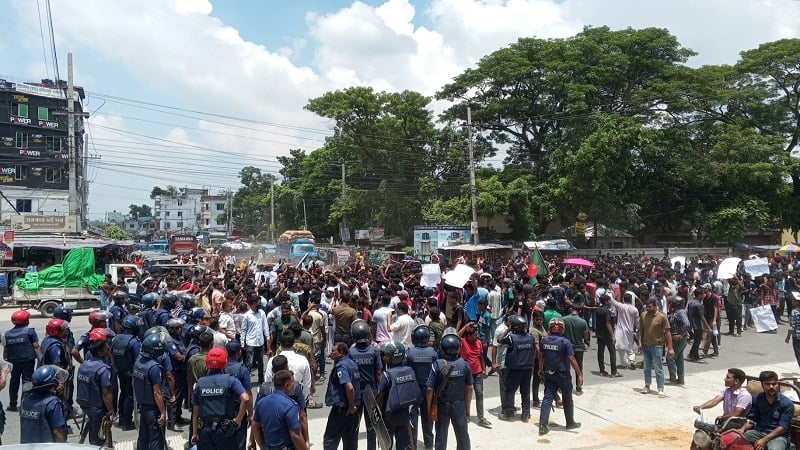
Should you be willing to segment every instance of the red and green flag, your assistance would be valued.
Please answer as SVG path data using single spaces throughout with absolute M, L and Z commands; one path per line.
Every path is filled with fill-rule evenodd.
M 531 255 L 531 260 L 528 264 L 527 273 L 529 277 L 529 283 L 534 286 L 537 284 L 536 275 L 541 274 L 548 274 L 547 265 L 537 247 L 534 247 L 533 251 Z

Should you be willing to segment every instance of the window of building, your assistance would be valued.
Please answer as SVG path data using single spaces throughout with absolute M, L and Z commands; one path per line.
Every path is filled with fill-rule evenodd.
M 211 206 L 207 203 L 206 202 L 203 206 L 205 211 L 208 211 L 209 210 L 209 206 Z
M 41 120 L 50 120 L 49 117 L 49 109 L 46 107 L 38 107 L 38 119 Z
M 176 225 L 177 228 L 182 228 L 183 226 L 183 222 L 177 222 Z
M 182 206 L 182 201 L 178 201 L 177 204 L 177 206 L 180 206 L 178 207 Z
M 210 224 L 210 223 L 209 219 L 205 219 L 205 226 L 209 226 Z
M 28 105 L 25 103 L 12 103 L 12 111 L 15 115 L 19 117 L 26 118 L 28 117 Z
M 217 203 L 216 206 L 216 210 L 219 211 L 224 211 L 226 205 L 223 203 Z
M 45 183 L 62 183 L 62 169 L 58 168 L 45 168 Z
M 131 223 L 130 225 L 129 223 L 129 229 L 132 230 L 135 228 L 135 224 Z
M 16 132 L 15 135 L 15 147 L 19 149 L 27 149 L 28 147 L 28 135 L 22 132 Z
M 168 211 L 165 212 L 165 217 L 169 217 L 170 216 L 170 212 Z
M 51 153 L 63 153 L 62 138 L 53 136 L 45 136 L 45 146 L 47 151 Z
M 170 222 L 165 222 L 165 229 L 167 229 L 167 230 L 171 228 L 171 226 Z
M 178 211 L 177 214 L 178 217 L 182 217 L 182 211 Z
M 16 210 L 21 213 L 25 212 L 29 213 L 32 212 L 32 200 L 30 199 L 17 199 L 16 202 Z
M 16 165 L 15 168 L 15 180 L 23 180 L 27 179 L 28 173 L 28 166 L 20 165 Z

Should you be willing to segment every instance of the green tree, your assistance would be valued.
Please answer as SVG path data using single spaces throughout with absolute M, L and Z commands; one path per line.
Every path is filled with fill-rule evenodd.
M 145 204 L 140 205 L 131 204 L 129 207 L 129 215 L 134 219 L 138 219 L 142 217 L 152 217 L 152 210 L 150 206 Z
M 130 238 L 129 234 L 125 230 L 120 227 L 116 225 L 108 225 L 106 228 L 106 235 L 109 239 L 118 240 L 126 240 Z

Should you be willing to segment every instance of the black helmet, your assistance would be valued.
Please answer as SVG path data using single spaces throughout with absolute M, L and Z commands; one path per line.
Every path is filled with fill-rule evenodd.
M 404 345 L 400 342 L 396 341 L 386 341 L 381 343 L 379 348 L 382 354 L 390 356 L 390 360 L 392 365 L 398 365 L 403 363 L 405 356 L 405 349 Z
M 155 326 L 150 328 L 144 333 L 143 338 L 143 342 L 148 337 L 152 335 L 157 335 L 163 337 L 165 343 L 171 340 L 170 334 L 166 328 L 162 326 Z
M 199 339 L 199 337 L 203 334 L 208 332 L 208 327 L 204 325 L 196 325 L 192 327 L 190 331 L 190 335 L 192 339 Z
M 442 337 L 440 345 L 442 352 L 445 356 L 454 357 L 458 357 L 460 352 L 461 342 L 460 338 L 456 335 L 452 334 L 447 334 Z
M 128 294 L 124 291 L 122 290 L 117 290 L 112 293 L 112 299 L 115 301 L 124 301 L 128 298 Z
M 152 334 L 144 338 L 141 347 L 141 355 L 145 357 L 153 359 L 162 356 L 165 350 L 166 341 L 163 335 L 157 334 Z
M 73 313 L 73 309 L 65 306 L 60 305 L 54 310 L 53 317 L 64 320 L 70 323 L 72 318 Z
M 511 316 L 510 320 L 511 322 L 511 327 L 513 331 L 518 332 L 526 332 L 528 324 L 526 319 L 524 316 L 515 314 Z
M 176 295 L 172 294 L 164 294 L 162 297 L 161 306 L 165 309 L 173 309 L 175 306 L 178 299 Z
M 427 346 L 429 342 L 430 336 L 430 330 L 428 326 L 424 325 L 419 325 L 414 328 L 412 335 L 412 343 L 417 346 Z
M 369 325 L 366 321 L 358 319 L 352 322 L 351 328 L 350 332 L 354 342 L 357 343 L 369 343 L 371 334 L 371 329 Z
M 128 330 L 138 331 L 139 326 L 142 322 L 141 318 L 138 316 L 132 314 L 125 317 L 122 322 L 122 328 Z
M 157 294 L 153 292 L 149 292 L 149 293 L 143 295 L 141 299 L 141 302 L 144 307 L 148 308 L 152 308 L 155 304 L 158 298 Z
M 196 295 L 189 293 L 184 293 L 178 297 L 181 301 L 185 310 L 190 310 L 196 306 Z
M 36 369 L 32 375 L 31 381 L 33 390 L 44 391 L 53 388 L 66 381 L 68 377 L 68 373 L 66 370 L 54 365 L 43 365 Z

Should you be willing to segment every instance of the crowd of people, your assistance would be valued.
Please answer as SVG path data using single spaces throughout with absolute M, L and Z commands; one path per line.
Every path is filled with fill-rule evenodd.
M 8 376 L 0 371 L 0 386 L 10 374 L 10 411 L 20 412 L 21 443 L 64 442 L 68 434 L 77 431 L 92 444 L 102 445 L 112 424 L 124 430 L 138 429 L 138 449 L 165 449 L 165 431 L 187 434 L 187 440 L 201 448 L 309 448 L 307 409 L 323 407 L 313 398 L 319 385 L 328 382 L 323 402 L 330 410 L 322 448 L 356 449 L 361 418 L 366 424 L 368 450 L 389 438 L 404 449 L 421 435 L 424 448 L 446 449 L 448 428 L 453 427 L 459 448 L 470 448 L 467 426 L 474 411 L 477 426 L 492 428 L 484 403 L 484 384 L 496 373 L 501 393 L 499 420 L 516 420 L 515 398 L 521 396 L 520 421 L 529 422 L 533 408 L 539 407 L 539 435 L 548 434 L 552 405 L 562 406 L 567 429 L 578 429 L 572 396 L 583 394 L 583 360 L 594 339 L 600 376 L 623 378 L 623 371 L 643 368 L 643 393 L 666 397 L 666 384 L 685 384 L 686 360 L 700 364 L 719 354 L 722 335 L 739 336 L 753 325 L 751 308 L 767 304 L 774 312 L 776 324 L 791 320 L 786 342 L 792 341 L 800 365 L 800 309 L 787 316 L 794 298 L 800 303 L 798 271 L 787 258 L 772 257 L 769 274 L 746 274 L 742 269 L 732 278 L 720 279 L 715 275 L 719 259 L 707 254 L 674 266 L 668 258 L 605 256 L 592 258 L 593 267 L 565 265 L 560 257 L 551 257 L 546 273 L 531 273 L 531 254 L 521 253 L 508 262 L 460 261 L 473 272 L 468 281 L 457 286 L 424 280 L 421 264 L 408 260 L 370 268 L 361 261 L 329 271 L 317 260 L 305 264 L 240 264 L 228 260 L 220 270 L 173 272 L 142 278 L 136 293 L 141 296 L 141 311 L 130 314 L 128 286 L 107 281 L 101 290 L 109 306 L 88 316 L 92 329 L 76 339 L 70 331 L 70 308 L 58 307 L 40 344 L 25 311 L 16 311 L 4 340 L 4 357 L 15 365 Z M 32 389 L 19 400 L 20 381 L 31 381 Z M 66 421 L 84 416 L 80 430 L 70 430 Z M 444 275 L 455 267 L 440 262 Z M 259 388 L 255 396 L 251 375 Z M 721 322 L 724 309 L 729 323 Z

